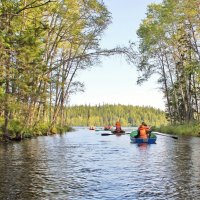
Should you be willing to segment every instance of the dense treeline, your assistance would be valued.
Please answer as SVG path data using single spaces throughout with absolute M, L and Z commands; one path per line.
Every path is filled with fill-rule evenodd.
M 130 55 L 126 48 L 117 48 L 109 50 L 99 48 L 99 43 L 103 32 L 111 21 L 111 17 L 102 0 L 11 0 L 0 0 L 0 119 L 1 127 L 5 137 L 9 138 L 12 131 L 24 134 L 37 131 L 39 126 L 45 126 L 49 131 L 56 126 L 61 127 L 65 126 L 64 112 L 64 108 L 71 94 L 83 89 L 83 83 L 74 80 L 74 78 L 79 71 L 95 65 L 99 61 L 99 57 L 112 55 L 117 53 Z
M 68 107 L 66 111 L 67 117 L 66 116 L 67 121 L 67 125 L 68 124 L 72 126 L 103 126 L 110 125 L 115 126 L 116 121 L 120 120 L 122 126 L 137 126 L 143 121 L 144 121 L 148 124 L 153 126 L 157 126 L 166 125 L 167 123 L 166 117 L 164 112 L 158 109 L 157 109 L 150 107 L 144 107 L 128 105 L 112 105 L 106 104 L 104 105 L 100 105 L 92 106 L 88 105 L 74 106 Z
M 200 122 L 200 13 L 199 0 L 165 0 L 160 4 L 153 4 L 149 5 L 146 17 L 142 22 L 137 32 L 140 39 L 137 63 L 138 71 L 142 73 L 138 80 L 138 84 L 149 78 L 153 74 L 157 73 L 160 77 L 158 81 L 166 99 L 166 110 L 168 117 L 172 124 L 187 123 L 196 121 Z

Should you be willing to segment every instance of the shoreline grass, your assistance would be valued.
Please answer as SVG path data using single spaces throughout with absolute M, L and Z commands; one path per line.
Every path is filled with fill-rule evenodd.
M 8 129 L 9 135 L 8 139 L 3 136 L 3 130 L 1 127 L 0 132 L 0 143 L 16 141 L 21 141 L 21 140 L 34 138 L 40 136 L 46 136 L 51 135 L 62 134 L 68 132 L 73 131 L 73 128 L 69 126 L 66 125 L 62 127 L 57 125 L 49 130 L 47 124 L 39 124 L 41 125 L 36 128 L 32 128 L 24 130 L 19 130 L 19 128 L 15 126 L 16 127 L 10 127 L 9 131 Z
M 191 124 L 193 123 L 189 124 L 172 125 L 168 125 L 157 127 L 153 127 L 153 130 L 156 131 L 168 134 L 176 135 L 189 136 L 193 136 L 200 137 L 200 124 Z

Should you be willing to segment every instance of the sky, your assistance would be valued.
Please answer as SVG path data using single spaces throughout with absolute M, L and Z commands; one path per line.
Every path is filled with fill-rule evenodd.
M 86 105 L 118 104 L 138 106 L 149 106 L 165 110 L 163 95 L 159 88 L 156 76 L 155 76 L 141 86 L 137 85 L 137 81 L 138 73 L 136 67 L 127 63 L 123 57 L 118 55 L 118 56 L 105 57 L 101 59 L 101 64 L 95 66 L 88 70 L 81 71 L 76 78 L 78 80 L 85 83 L 85 92 L 81 93 L 73 94 L 70 99 L 70 105 Z M 147 5 L 154 3 L 158 3 L 163 2 L 160 0 L 104 0 L 105 5 L 111 13 L 112 17 L 112 22 L 103 34 L 101 44 L 102 48 L 113 48 L 117 46 L 123 46 L 128 45 L 128 41 L 137 42 L 138 38 L 136 32 L 142 20 L 146 17 Z

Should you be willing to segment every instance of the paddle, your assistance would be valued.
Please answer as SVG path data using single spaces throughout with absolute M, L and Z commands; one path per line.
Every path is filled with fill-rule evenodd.
M 125 135 L 125 133 L 102 133 L 101 136 L 105 136 L 114 135 Z
M 176 136 L 166 134 L 157 132 L 152 132 L 152 133 L 163 136 L 170 137 L 174 139 L 178 139 L 178 137 Z
M 102 133 L 101 136 L 105 136 L 114 135 L 116 134 L 108 133 Z

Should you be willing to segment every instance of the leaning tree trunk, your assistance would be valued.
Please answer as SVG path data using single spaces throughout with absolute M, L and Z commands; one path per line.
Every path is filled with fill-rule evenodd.
M 167 79 L 165 70 L 165 66 L 163 58 L 163 55 L 161 55 L 160 59 L 161 63 L 161 67 L 163 78 L 163 80 L 164 88 L 167 100 L 167 107 L 169 115 L 170 121 L 171 125 L 172 123 L 172 115 L 170 103 L 170 100 L 168 91 L 169 91 L 167 83 Z

